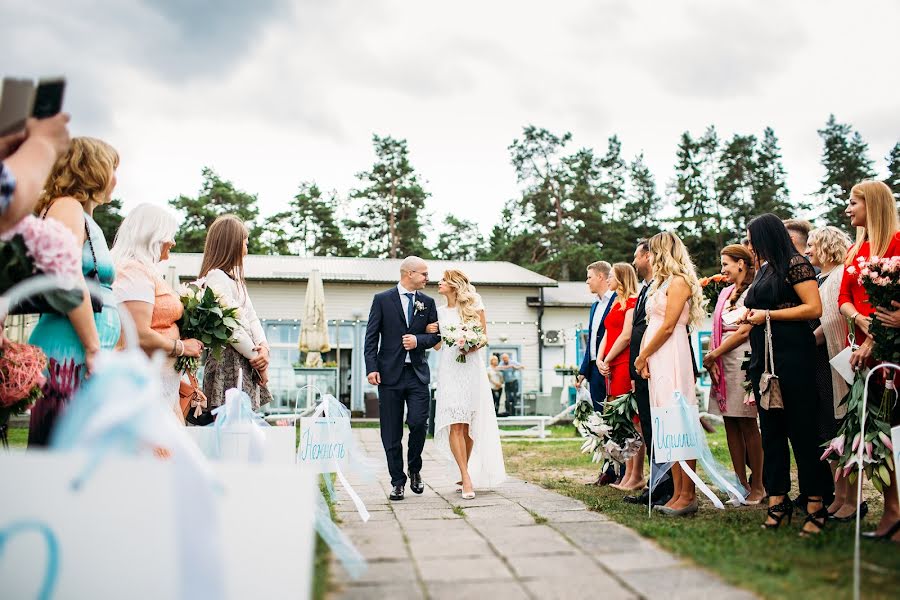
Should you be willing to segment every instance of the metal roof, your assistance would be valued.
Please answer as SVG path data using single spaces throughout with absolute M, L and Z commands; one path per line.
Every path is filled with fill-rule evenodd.
M 398 281 L 401 259 L 325 257 L 306 257 L 275 255 L 248 255 L 244 260 L 245 278 L 249 280 L 267 280 L 306 281 L 313 270 L 319 270 L 323 281 L 340 282 L 389 283 Z M 463 270 L 475 285 L 490 285 L 536 287 L 556 287 L 557 281 L 509 262 L 493 261 L 451 261 L 427 260 L 432 281 L 436 281 L 445 270 L 453 268 Z M 202 253 L 173 253 L 168 261 L 160 265 L 161 269 L 174 268 L 179 277 L 194 277 L 198 275 L 202 260 Z
M 558 282 L 558 287 L 548 288 L 544 290 L 544 306 L 571 307 L 590 307 L 593 302 L 596 301 L 596 296 L 590 293 L 586 283 L 582 281 L 576 282 Z

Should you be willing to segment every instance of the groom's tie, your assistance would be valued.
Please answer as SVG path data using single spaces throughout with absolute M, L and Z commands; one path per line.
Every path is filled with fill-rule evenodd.
M 414 300 L 414 293 L 405 293 L 404 296 L 408 297 L 407 310 L 407 326 L 410 327 L 413 315 Z

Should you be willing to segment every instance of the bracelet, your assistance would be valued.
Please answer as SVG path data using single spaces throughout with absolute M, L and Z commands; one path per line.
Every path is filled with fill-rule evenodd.
M 173 340 L 173 348 L 171 352 L 170 351 L 170 356 L 175 357 L 176 357 L 177 353 L 177 348 L 178 340 L 176 339 L 177 340 Z
M 185 348 L 184 343 L 180 340 L 176 340 L 176 345 L 180 343 L 180 348 L 178 353 L 178 357 L 183 357 Z
M 856 312 L 851 318 L 853 325 L 856 325 L 856 320 L 860 313 L 858 312 Z

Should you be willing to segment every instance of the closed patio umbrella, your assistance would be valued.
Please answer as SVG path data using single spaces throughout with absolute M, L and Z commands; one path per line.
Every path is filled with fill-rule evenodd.
M 306 353 L 305 366 L 314 368 L 322 366 L 321 354 L 329 352 L 330 348 L 325 308 L 324 289 L 319 270 L 312 270 L 307 285 L 304 312 L 299 341 L 299 350 Z

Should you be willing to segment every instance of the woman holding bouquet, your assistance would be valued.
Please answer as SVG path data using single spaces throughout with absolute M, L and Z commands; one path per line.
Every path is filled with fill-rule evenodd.
M 506 476 L 492 395 L 485 368 L 484 346 L 488 345 L 485 312 L 481 299 L 464 273 L 458 270 L 448 270 L 438 285 L 438 292 L 447 299 L 447 305 L 438 308 L 439 323 L 429 325 L 427 331 L 432 334 L 439 331 L 446 342 L 434 347 L 439 351 L 438 384 L 435 397 L 435 445 L 448 461 L 455 461 L 460 476 L 459 485 L 464 499 L 474 499 L 474 487 L 490 488 L 502 482 Z M 459 330 L 463 327 L 468 328 L 470 341 L 462 345 L 446 343 L 448 339 L 465 339 L 466 333 Z
M 180 356 L 200 357 L 204 345 L 197 339 L 181 340 L 177 323 L 183 313 L 183 306 L 178 296 L 157 270 L 157 263 L 168 259 L 170 251 L 175 245 L 174 238 L 178 227 L 176 219 L 165 208 L 148 204 L 141 204 L 131 211 L 119 227 L 111 253 L 115 264 L 116 274 L 113 290 L 117 298 L 128 311 L 135 323 L 141 348 L 150 356 L 160 351 L 169 357 L 163 362 L 161 377 L 162 391 L 165 402 L 171 406 L 182 423 L 183 415 L 179 403 L 180 374 L 174 369 L 175 359 Z
M 224 403 L 224 391 L 237 386 L 239 373 L 242 373 L 243 391 L 250 395 L 253 410 L 271 401 L 271 395 L 266 386 L 268 380 L 269 348 L 262 326 L 249 296 L 243 274 L 243 260 L 247 253 L 249 232 L 243 222 L 234 215 L 224 215 L 217 218 L 210 227 L 206 239 L 200 277 L 206 287 L 211 288 L 226 306 L 238 307 L 238 321 L 240 326 L 233 332 L 230 345 L 225 348 L 221 360 L 211 355 L 206 358 L 203 382 L 203 390 L 212 409 Z
M 869 296 L 859 279 L 858 259 L 868 260 L 874 257 L 888 258 L 900 255 L 900 224 L 898 224 L 897 205 L 890 188 L 881 181 L 862 181 L 852 188 L 846 214 L 857 231 L 857 239 L 847 255 L 838 299 L 841 313 L 854 325 L 855 340 L 859 347 L 851 355 L 851 365 L 857 369 L 875 365 L 871 354 L 876 343 L 871 334 L 872 316 L 876 312 L 869 302 Z M 884 509 L 882 517 L 875 531 L 863 535 L 869 538 L 890 538 L 900 542 L 900 505 L 897 494 L 896 469 L 890 472 L 890 485 L 883 489 Z M 884 388 L 884 375 L 872 377 L 869 392 L 869 399 L 881 398 Z M 891 426 L 900 424 L 900 403 L 895 403 L 891 417 Z
M 85 376 L 92 371 L 95 357 L 98 350 L 115 348 L 120 332 L 120 321 L 112 286 L 115 276 L 114 265 L 102 231 L 92 217 L 96 208 L 109 202 L 116 183 L 115 173 L 119 162 L 118 154 L 110 145 L 98 139 L 78 137 L 73 139 L 68 151 L 58 159 L 48 179 L 37 208 L 37 214 L 44 218 L 56 219 L 72 231 L 82 249 L 82 269 L 87 287 L 88 280 L 95 286 L 100 301 L 93 309 L 91 297 L 86 293 L 82 304 L 67 314 L 42 314 L 30 337 L 30 343 L 41 348 L 48 358 L 48 373 L 43 396 L 31 410 L 28 446 L 44 446 L 48 444 L 57 416 L 76 392 Z
M 633 391 L 630 373 L 629 348 L 634 310 L 637 299 L 638 280 L 633 265 L 626 263 L 615 263 L 610 271 L 608 278 L 608 289 L 617 295 L 604 321 L 605 332 L 599 347 L 599 353 L 597 361 L 598 370 L 607 380 L 607 398 L 629 394 Z M 645 484 L 643 473 L 644 447 L 637 454 L 626 462 L 626 472 L 620 484 L 612 484 L 614 488 L 626 491 L 641 490 Z M 640 423 L 635 426 L 640 433 Z

